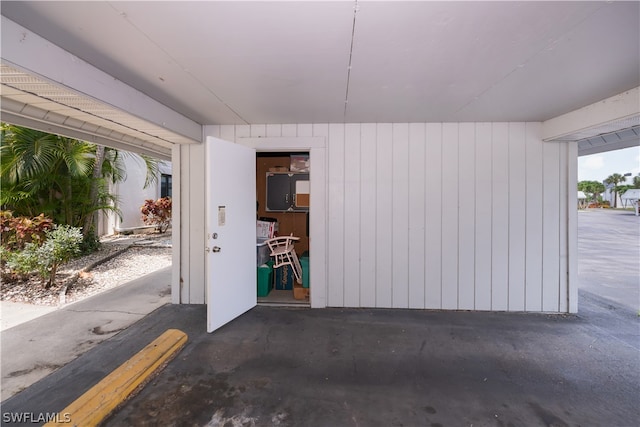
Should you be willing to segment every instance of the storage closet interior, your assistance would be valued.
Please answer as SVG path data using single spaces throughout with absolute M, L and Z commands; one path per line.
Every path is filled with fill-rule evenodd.
M 258 281 L 257 285 L 258 305 L 309 305 L 309 230 L 310 182 L 311 171 L 309 152 L 258 152 L 256 156 L 257 259 L 258 269 Z M 274 266 L 274 257 L 270 256 L 270 250 L 266 242 L 270 237 L 293 236 L 298 239 L 294 241 L 295 256 L 299 259 L 300 280 L 297 280 L 293 265 Z

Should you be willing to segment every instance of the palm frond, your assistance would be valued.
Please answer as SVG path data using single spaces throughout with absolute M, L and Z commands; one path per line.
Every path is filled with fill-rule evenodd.
M 95 162 L 95 145 L 81 141 L 63 137 L 59 137 L 59 149 L 58 154 L 64 163 L 70 175 L 74 177 L 86 176 L 91 174 L 94 162 Z

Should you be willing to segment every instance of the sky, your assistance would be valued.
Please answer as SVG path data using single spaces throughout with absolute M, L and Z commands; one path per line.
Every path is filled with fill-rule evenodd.
M 622 175 L 630 172 L 634 176 L 640 174 L 640 146 L 637 146 L 624 149 L 578 157 L 578 181 L 588 180 L 601 182 L 613 173 L 618 173 Z M 631 184 L 632 178 L 627 176 L 625 184 Z

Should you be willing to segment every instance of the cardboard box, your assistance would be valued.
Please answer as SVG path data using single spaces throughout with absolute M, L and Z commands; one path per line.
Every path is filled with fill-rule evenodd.
M 275 222 L 256 220 L 256 235 L 258 239 L 270 239 L 274 237 L 277 230 L 277 223 Z
M 285 166 L 277 166 L 273 167 L 269 167 L 269 172 L 289 172 L 289 168 Z
M 292 267 L 289 265 L 283 265 L 275 269 L 275 279 L 274 288 L 277 290 L 292 290 L 294 282 L 294 276 Z
M 294 286 L 293 290 L 294 294 L 294 299 L 301 300 L 310 298 L 309 297 L 309 288 L 305 288 L 300 285 L 296 283 Z
M 290 155 L 290 172 L 299 172 L 308 173 L 310 170 L 310 166 L 309 155 Z
M 310 180 L 298 180 L 295 184 L 295 199 L 294 197 L 296 207 L 310 207 Z

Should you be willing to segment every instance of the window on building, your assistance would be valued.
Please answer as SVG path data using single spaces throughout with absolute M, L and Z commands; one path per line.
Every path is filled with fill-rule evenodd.
M 165 174 L 161 174 L 161 197 L 172 197 L 172 176 L 170 175 Z

